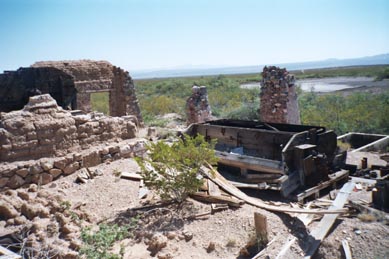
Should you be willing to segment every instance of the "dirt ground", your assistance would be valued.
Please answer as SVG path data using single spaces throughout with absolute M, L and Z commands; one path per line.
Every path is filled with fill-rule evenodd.
M 126 223 L 136 215 L 139 219 L 133 237 L 117 242 L 112 251 L 118 253 L 121 247 L 125 258 L 235 258 L 251 258 L 245 247 L 252 241 L 255 231 L 253 213 L 258 212 L 267 217 L 269 240 L 277 239 L 273 242 L 279 250 L 290 233 L 299 240 L 292 248 L 286 258 L 301 258 L 303 249 L 309 236 L 309 230 L 317 224 L 319 218 L 306 228 L 298 219 L 290 215 L 270 212 L 246 204 L 239 208 L 229 209 L 194 219 L 188 219 L 194 215 L 210 211 L 210 204 L 203 203 L 190 199 L 179 209 L 174 205 L 159 206 L 141 210 L 133 210 L 138 207 L 156 203 L 159 198 L 151 193 L 144 199 L 138 199 L 139 181 L 123 179 L 118 176 L 120 172 L 136 172 L 140 169 L 134 159 L 123 159 L 95 167 L 90 170 L 99 169 L 103 174 L 83 183 L 76 183 L 76 173 L 44 186 L 33 186 L 15 191 L 6 191 L 0 194 L 3 201 L 12 203 L 16 210 L 23 211 L 22 216 L 0 221 L 0 236 L 29 229 L 25 236 L 36 249 L 43 249 L 48 247 L 53 251 L 57 250 L 66 258 L 77 258 L 75 251 L 82 247 L 80 236 L 81 229 L 104 222 Z M 327 237 L 322 243 L 314 258 L 342 258 L 341 243 L 343 239 L 348 240 L 354 258 L 389 258 L 389 226 L 381 222 L 363 222 L 354 215 L 346 215 L 339 218 Z M 264 195 L 264 192 L 252 193 L 267 201 L 272 201 L 288 207 L 290 202 L 280 203 L 280 196 L 276 193 Z M 371 194 L 364 189 L 353 193 L 349 199 L 370 201 Z M 269 258 L 273 258 L 280 251 L 276 249 L 268 253 Z M 326 196 L 321 198 L 330 199 Z

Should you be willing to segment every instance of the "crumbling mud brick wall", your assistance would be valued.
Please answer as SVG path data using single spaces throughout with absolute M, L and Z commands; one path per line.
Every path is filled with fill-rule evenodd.
M 5 113 L 1 113 L 0 118 L 0 162 L 21 160 L 38 159 L 44 157 L 48 157 L 63 156 L 70 152 L 81 150 L 106 141 L 110 141 L 135 138 L 137 129 L 137 120 L 135 116 L 112 117 L 103 116 L 99 118 L 93 118 L 90 114 L 73 116 L 70 112 L 65 110 L 58 106 L 56 102 L 49 94 L 30 97 L 29 103 L 22 110 Z
M 27 102 L 29 97 L 38 94 L 50 94 L 63 109 L 79 109 L 87 112 L 91 111 L 90 97 L 91 93 L 102 92 L 109 92 L 110 98 L 109 107 L 111 116 L 118 116 L 133 115 L 137 116 L 139 122 L 142 123 L 142 118 L 135 92 L 135 87 L 133 81 L 128 72 L 105 61 L 78 60 L 80 61 L 60 61 L 38 62 L 27 68 L 21 68 L 16 71 L 10 71 L 0 74 L 0 97 L 2 101 L 0 105 L 0 111 L 10 112 L 9 111 L 22 109 Z
M 294 76 L 290 74 L 286 69 L 282 69 L 278 67 L 272 66 L 267 67 L 265 66 L 262 73 L 260 100 L 260 119 L 265 122 L 277 123 L 300 124 L 300 117 Z
M 186 102 L 186 106 L 187 124 L 198 123 L 204 122 L 212 119 L 211 107 L 210 106 L 208 100 L 207 90 L 205 86 L 193 86 L 192 89 L 192 95 L 188 98 Z
M 145 151 L 145 143 L 140 139 L 136 138 L 136 130 L 137 118 L 133 116 L 111 117 L 95 114 L 77 115 L 73 116 L 70 112 L 62 109 L 49 94 L 31 97 L 29 102 L 22 110 L 5 113 L 0 113 L 0 191 L 8 188 L 15 189 L 30 183 L 41 184 L 46 184 L 63 176 L 69 175 L 81 168 L 90 167 L 112 160 L 137 156 L 142 156 Z

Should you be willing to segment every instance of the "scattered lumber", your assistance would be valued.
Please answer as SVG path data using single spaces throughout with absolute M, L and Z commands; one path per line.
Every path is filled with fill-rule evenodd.
M 296 209 L 269 205 L 258 199 L 248 196 L 237 188 L 231 184 L 217 171 L 210 165 L 208 164 L 208 168 L 203 166 L 202 168 L 202 172 L 207 178 L 212 180 L 216 184 L 225 191 L 230 194 L 237 198 L 242 200 L 249 204 L 266 210 L 287 213 L 296 213 L 317 214 L 337 214 L 346 212 L 348 210 L 340 209 L 321 210 L 307 209 Z
M 142 180 L 143 178 L 142 176 L 136 173 L 126 172 L 121 172 L 120 178 L 132 180 Z
M 305 259 L 310 259 L 315 253 L 321 242 L 325 237 L 329 231 L 339 214 L 330 214 L 322 216 L 323 217 L 317 226 L 310 233 L 313 239 L 307 250 L 305 252 Z M 347 201 L 349 196 L 353 189 L 356 184 L 352 182 L 348 182 L 343 185 L 332 205 L 330 206 L 329 210 L 334 210 L 343 208 L 343 207 Z
M 342 240 L 342 245 L 345 255 L 346 259 L 352 259 L 351 249 L 350 248 L 347 240 Z
M 206 202 L 211 203 L 223 203 L 233 207 L 239 207 L 244 204 L 244 201 L 240 200 L 230 196 L 216 195 L 209 195 L 201 192 L 197 192 L 190 195 L 190 197 L 197 200 Z

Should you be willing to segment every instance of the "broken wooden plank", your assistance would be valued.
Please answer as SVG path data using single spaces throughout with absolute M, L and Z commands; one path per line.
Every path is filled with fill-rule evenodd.
M 211 165 L 207 164 L 208 168 L 202 166 L 202 172 L 206 177 L 210 179 L 220 187 L 227 192 L 235 197 L 244 201 L 251 205 L 264 209 L 271 211 L 281 212 L 286 213 L 298 213 L 319 214 L 336 214 L 343 213 L 348 210 L 340 209 L 329 210 L 297 209 L 274 206 L 266 204 L 261 200 L 248 196 L 237 188 L 228 182 L 218 171 L 214 169 Z
M 219 195 L 210 195 L 199 192 L 197 192 L 190 195 L 193 199 L 194 199 L 211 203 L 225 203 L 231 206 L 235 207 L 239 207 L 244 204 L 244 201 L 236 199 L 237 198 Z
M 139 187 L 138 193 L 138 197 L 139 199 L 143 199 L 143 198 L 147 197 L 148 193 L 150 192 L 148 188 L 146 187 L 141 187 L 140 189 Z
M 343 179 L 348 177 L 349 173 L 347 170 L 342 170 L 340 171 L 339 171 L 330 176 L 330 180 L 324 182 L 319 184 L 316 186 L 308 189 L 303 192 L 298 194 L 296 197 L 299 202 L 312 195 L 317 193 L 321 190 L 328 187 L 333 184 Z
M 262 244 L 267 244 L 268 242 L 267 222 L 267 217 L 257 212 L 254 212 L 254 220 L 256 232 L 257 239 L 259 239 Z
M 121 172 L 120 178 L 132 180 L 142 180 L 143 178 L 142 176 L 136 173 L 126 172 Z
M 339 214 L 329 214 L 323 216 L 323 217 L 317 226 L 312 230 L 310 234 L 313 238 L 313 239 L 307 250 L 305 252 L 305 259 L 311 258 L 315 253 L 321 242 L 325 237 L 329 231 Z M 355 185 L 356 184 L 352 182 L 348 182 L 343 185 L 332 205 L 330 206 L 329 210 L 342 209 L 345 204 Z
M 352 259 L 351 249 L 350 249 L 348 241 L 344 239 L 343 241 L 342 239 L 342 245 L 345 255 L 346 259 Z
M 211 204 L 211 207 L 212 213 L 220 211 L 229 209 L 229 206 L 226 204 L 213 204 L 215 203 Z
M 20 259 L 23 258 L 19 255 L 9 250 L 1 245 L 0 246 L 0 258 L 3 259 Z
M 216 156 L 219 158 L 218 162 L 225 165 L 257 171 L 268 173 L 280 174 L 284 174 L 282 162 L 274 160 L 267 159 L 249 156 L 243 155 L 238 155 L 225 152 L 215 151 Z
M 207 178 L 208 186 L 208 191 L 209 195 L 214 196 L 221 196 L 221 192 L 219 188 L 215 183 L 208 179 Z

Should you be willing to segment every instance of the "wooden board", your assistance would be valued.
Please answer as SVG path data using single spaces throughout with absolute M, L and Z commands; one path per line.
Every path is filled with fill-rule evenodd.
M 194 199 L 211 203 L 224 203 L 234 207 L 240 207 L 243 203 L 244 205 L 244 201 L 240 200 L 230 196 L 214 195 L 210 195 L 199 192 L 197 192 L 190 195 L 190 197 L 192 197 Z
M 310 259 L 315 253 L 321 242 L 325 237 L 329 231 L 339 214 L 327 214 L 329 215 L 324 215 L 318 225 L 312 230 L 310 234 L 313 238 L 313 239 L 305 253 L 304 259 Z M 347 183 L 343 185 L 332 205 L 330 206 L 329 210 L 342 209 L 347 201 L 350 194 L 355 186 L 355 183 L 351 182 L 347 182 Z
M 295 213 L 318 214 L 337 214 L 346 212 L 347 210 L 342 209 L 324 210 L 302 209 L 295 209 L 291 208 L 274 206 L 266 204 L 262 200 L 248 196 L 237 188 L 231 184 L 217 171 L 210 165 L 208 164 L 208 168 L 202 166 L 202 172 L 207 178 L 211 180 L 228 193 L 239 199 L 243 200 L 249 204 L 266 210 L 287 213 Z
M 300 193 L 296 196 L 296 200 L 300 202 L 301 202 L 306 198 L 314 194 L 318 195 L 317 194 L 321 191 L 320 190 L 324 189 L 337 182 L 348 177 L 349 173 L 349 172 L 345 170 L 340 170 L 342 171 L 339 171 L 330 176 L 330 180 L 327 181 L 319 184 L 316 186 L 308 189 L 301 193 Z
M 214 196 L 221 196 L 222 193 L 221 192 L 219 188 L 215 183 L 208 179 L 207 178 L 208 186 L 208 191 L 209 195 Z
M 352 256 L 350 247 L 347 240 L 342 240 L 342 245 L 345 255 L 346 259 L 352 259 Z
M 218 162 L 225 165 L 237 167 L 239 168 L 252 170 L 261 172 L 279 174 L 284 174 L 283 169 L 283 163 L 280 161 L 266 159 L 249 156 L 233 154 L 225 152 L 215 151 L 216 156 L 220 159 Z
M 136 173 L 126 172 L 121 172 L 120 178 L 134 180 L 140 180 L 144 178 L 140 175 Z

